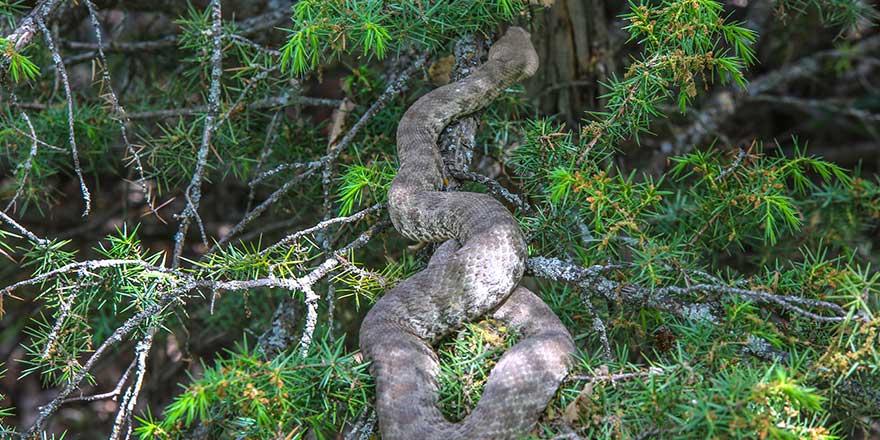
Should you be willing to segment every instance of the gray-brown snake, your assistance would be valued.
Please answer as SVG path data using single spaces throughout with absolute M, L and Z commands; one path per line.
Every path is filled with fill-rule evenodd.
M 466 78 L 433 90 L 416 101 L 401 119 L 396 133 L 400 168 L 388 192 L 390 216 L 395 227 L 403 236 L 418 241 L 443 242 L 424 270 L 403 281 L 377 301 L 365 318 L 360 329 L 360 346 L 371 365 L 376 384 L 376 407 L 381 435 L 384 440 L 516 439 L 529 433 L 566 374 L 574 347 L 570 333 L 541 299 L 518 284 L 523 273 L 527 250 L 521 229 L 509 211 L 491 196 L 477 192 L 443 192 L 443 163 L 436 144 L 442 129 L 454 119 L 482 109 L 510 86 L 534 74 L 539 61 L 526 30 L 513 26 L 490 48 L 488 61 Z M 438 359 L 430 344 L 464 324 L 487 315 L 510 326 L 520 337 L 516 345 L 504 354 L 491 372 L 481 398 L 471 414 L 458 424 L 447 421 L 439 410 L 435 377 L 439 370 Z

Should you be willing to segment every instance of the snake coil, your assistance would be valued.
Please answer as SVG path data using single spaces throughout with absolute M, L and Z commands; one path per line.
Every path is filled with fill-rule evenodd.
M 542 300 L 524 287 L 516 287 L 523 273 L 527 250 L 521 229 L 509 211 L 495 199 L 485 194 L 465 192 L 442 192 L 444 166 L 436 143 L 443 128 L 455 119 L 481 109 L 510 86 L 534 74 L 539 60 L 526 31 L 513 26 L 490 48 L 488 61 L 466 78 L 433 90 L 416 101 L 403 116 L 396 131 L 400 168 L 388 192 L 390 216 L 395 227 L 403 236 L 418 241 L 443 242 L 425 269 L 389 290 L 366 315 L 360 330 L 360 344 L 376 382 L 376 408 L 383 440 L 515 439 L 529 432 L 566 375 L 574 346 L 569 332 Z M 490 374 L 480 400 L 471 414 L 458 424 L 447 421 L 438 408 L 436 379 L 440 365 L 431 344 L 464 323 L 488 315 L 518 332 L 520 341 L 504 354 Z

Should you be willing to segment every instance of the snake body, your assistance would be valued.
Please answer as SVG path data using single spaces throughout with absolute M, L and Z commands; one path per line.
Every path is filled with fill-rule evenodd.
M 490 49 L 487 62 L 466 78 L 433 90 L 416 101 L 406 112 L 398 125 L 397 142 L 400 167 L 388 190 L 389 210 L 394 227 L 405 237 L 418 241 L 443 242 L 425 269 L 391 288 L 369 311 L 360 328 L 360 344 L 376 382 L 376 409 L 383 440 L 410 439 L 517 439 L 532 428 L 566 374 L 574 346 L 569 332 L 541 299 L 523 287 L 516 287 L 523 273 L 527 250 L 521 229 L 509 211 L 491 196 L 477 193 L 441 191 L 444 182 L 443 163 L 436 143 L 443 128 L 455 119 L 483 108 L 510 86 L 534 74 L 539 60 L 526 31 L 513 26 Z M 446 420 L 439 409 L 436 380 L 440 365 L 431 344 L 463 324 L 488 315 L 516 330 L 520 341 L 504 354 L 491 372 L 481 398 L 471 414 L 457 424 Z

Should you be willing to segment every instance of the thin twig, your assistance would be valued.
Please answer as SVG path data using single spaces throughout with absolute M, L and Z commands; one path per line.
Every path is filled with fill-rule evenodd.
M 68 122 L 69 144 L 74 166 L 74 171 L 78 178 L 84 203 L 83 217 L 88 216 L 91 209 L 91 195 L 85 183 L 79 158 L 78 150 L 76 144 L 75 137 L 73 107 L 73 99 L 66 69 L 51 34 L 40 16 L 36 16 L 35 21 L 42 33 L 47 46 L 51 53 L 54 64 L 61 79 L 64 88 L 68 111 Z
M 70 313 L 74 299 L 72 295 L 66 298 L 64 297 L 63 292 L 59 292 L 62 296 L 59 300 L 58 315 L 51 331 L 48 335 L 45 347 L 41 355 L 41 359 L 48 359 L 55 349 L 58 335 L 62 328 Z M 80 290 L 83 277 L 80 276 L 75 291 Z
M 584 297 L 582 301 L 587 308 L 591 315 L 593 320 L 593 329 L 597 332 L 603 351 L 603 357 L 606 362 L 612 362 L 614 359 L 609 340 L 606 327 L 604 322 L 593 305 L 587 297 Z
M 370 214 L 378 211 L 384 208 L 385 204 L 377 204 L 346 217 L 338 217 L 325 220 L 313 226 L 294 233 L 287 236 L 260 252 L 260 255 L 263 256 L 308 234 L 320 231 L 332 225 L 350 223 L 360 220 Z
M 880 114 L 872 113 L 866 110 L 862 110 L 850 103 L 845 102 L 841 103 L 828 100 L 802 98 L 791 96 L 784 96 L 776 95 L 762 94 L 748 97 L 748 101 L 765 102 L 783 106 L 787 108 L 798 108 L 808 112 L 834 113 L 856 119 L 863 123 L 872 125 L 880 123 Z
M 389 226 L 391 222 L 383 221 L 374 225 L 348 245 L 334 252 L 332 257 L 329 258 L 311 272 L 305 277 L 298 279 L 297 282 L 305 295 L 306 313 L 304 328 L 301 338 L 300 345 L 303 354 L 306 355 L 311 345 L 317 321 L 317 301 L 321 298 L 313 291 L 312 287 L 317 281 L 325 276 L 340 264 L 342 259 L 338 256 L 365 245 L 376 234 Z
M 446 185 L 446 190 L 457 190 L 460 185 L 459 179 L 454 170 L 469 171 L 473 158 L 481 111 L 458 119 L 444 129 L 438 141 L 439 150 L 444 162 L 444 168 L 451 176 Z M 450 78 L 451 82 L 459 81 L 468 76 L 480 66 L 482 58 L 488 46 L 488 41 L 481 36 L 473 34 L 466 34 L 458 39 L 453 47 L 454 63 Z
M 197 156 L 196 169 L 185 192 L 187 204 L 180 216 L 180 224 L 174 239 L 175 244 L 172 259 L 172 268 L 178 267 L 182 253 L 188 228 L 192 219 L 196 219 L 200 229 L 203 243 L 207 246 L 207 238 L 198 211 L 201 198 L 201 184 L 213 133 L 215 128 L 214 121 L 219 108 L 220 92 L 220 79 L 222 72 L 222 27 L 221 8 L 219 0 L 212 0 L 211 4 L 212 12 L 212 36 L 213 46 L 211 58 L 212 69 L 208 101 L 208 109 L 205 119 L 201 144 Z
M 737 157 L 731 165 L 725 169 L 716 177 L 715 181 L 722 181 L 723 179 L 737 168 L 739 167 L 742 162 L 748 154 L 746 150 L 739 146 Z
M 92 0 L 85 0 L 84 2 L 88 10 L 90 21 L 94 31 L 97 43 L 97 51 L 99 60 L 101 64 L 102 77 L 103 81 L 106 85 L 113 112 L 117 117 L 121 137 L 126 148 L 131 158 L 132 163 L 137 174 L 137 182 L 141 189 L 148 207 L 152 213 L 158 215 L 154 207 L 149 190 L 147 186 L 143 167 L 139 153 L 134 147 L 129 140 L 127 130 L 127 124 L 131 123 L 126 115 L 124 107 L 120 103 L 118 96 L 113 87 L 108 64 L 103 50 L 101 26 L 97 16 L 97 12 Z
M 228 110 L 220 116 L 214 124 L 214 131 L 218 130 L 221 125 L 229 118 L 231 114 L 239 109 L 241 105 L 241 103 L 255 85 L 259 84 L 260 81 L 265 80 L 268 76 L 269 72 L 265 70 L 259 72 L 256 76 L 247 82 L 244 88 L 234 103 L 230 106 Z
M 377 417 L 375 411 L 366 407 L 359 416 L 349 432 L 345 437 L 345 440 L 368 440 L 372 434 L 375 426 Z
M 142 53 L 140 52 L 163 50 L 177 46 L 180 36 L 175 34 L 162 37 L 153 40 L 126 42 L 109 41 L 96 43 L 77 41 L 61 41 L 62 45 L 70 49 L 94 52 L 100 49 L 106 52 L 119 52 L 124 53 L 129 52 Z M 235 27 L 241 35 L 227 36 L 233 38 L 255 34 L 271 29 L 285 20 L 289 18 L 288 13 L 291 1 L 281 2 L 281 7 L 257 16 L 251 17 L 236 23 Z M 57 0 L 52 3 L 59 3 Z
M 33 233 L 25 228 L 13 219 L 6 214 L 0 210 L 0 220 L 4 223 L 8 224 L 19 233 L 26 237 L 30 241 L 38 245 L 39 246 L 44 247 L 49 244 L 49 240 L 43 239 L 37 236 Z
M 130 266 L 138 266 L 147 270 L 180 276 L 179 272 L 154 265 L 142 260 L 112 259 L 105 260 L 91 260 L 87 261 L 70 263 L 58 268 L 34 277 L 14 283 L 0 290 L 0 300 L 4 296 L 22 287 L 39 284 L 47 280 L 69 272 L 74 272 L 91 271 L 97 269 L 104 268 Z M 0 217 L 5 216 L 1 211 Z
M 173 289 L 162 296 L 158 301 L 128 319 L 109 336 L 92 354 L 82 367 L 61 389 L 54 399 L 39 409 L 36 419 L 28 430 L 25 436 L 29 438 L 42 431 L 49 418 L 56 412 L 62 403 L 82 382 L 92 370 L 96 364 L 112 347 L 121 342 L 147 319 L 156 318 L 162 310 L 181 297 L 204 283 L 190 282 Z
M 110 437 L 110 440 L 117 440 L 124 426 L 126 430 L 125 440 L 127 440 L 131 437 L 132 429 L 132 415 L 136 405 L 138 397 L 142 389 L 143 383 L 147 368 L 146 361 L 149 355 L 157 328 L 154 326 L 149 329 L 144 337 L 137 345 L 135 350 L 136 356 L 137 366 L 134 383 L 129 388 L 126 392 L 119 406 Z
M 321 162 L 313 162 L 314 166 L 309 168 L 302 173 L 290 179 L 272 193 L 269 197 L 246 214 L 236 225 L 202 256 L 202 258 L 211 254 L 217 249 L 225 245 L 232 238 L 242 231 L 250 222 L 254 220 L 279 200 L 290 190 L 297 185 L 303 180 L 313 175 L 316 171 Z
M 316 168 L 321 165 L 321 161 L 312 161 L 310 162 L 299 162 L 280 164 L 271 169 L 263 171 L 259 171 L 248 184 L 252 189 L 267 179 L 283 171 L 290 170 L 296 170 L 304 168 Z
M 21 20 L 14 31 L 4 38 L 13 43 L 13 50 L 18 51 L 22 49 L 30 43 L 35 35 L 46 26 L 38 26 L 37 20 L 44 23 L 49 20 L 58 8 L 59 5 L 63 3 L 61 0 L 42 0 L 32 9 L 28 16 Z M 0 51 L 0 72 L 4 73 L 8 71 L 7 67 L 11 61 L 11 57 L 3 51 Z
M 35 136 L 21 130 L 17 127 L 13 126 L 12 128 L 19 134 L 38 144 L 48 148 L 51 150 L 62 152 L 66 152 L 66 149 L 53 145 L 41 140 Z
M 331 107 L 338 106 L 341 101 L 336 99 L 309 97 L 301 96 L 297 94 L 281 94 L 283 95 L 264 98 L 256 100 L 247 104 L 247 108 L 251 110 L 261 110 L 286 107 L 291 106 L 302 106 Z M 133 120 L 144 119 L 162 119 L 171 117 L 201 115 L 207 110 L 209 106 L 197 106 L 193 107 L 187 107 L 168 109 L 129 113 L 128 117 Z
M 110 398 L 115 400 L 116 397 L 122 393 L 122 390 L 131 373 L 137 365 L 137 358 L 131 362 L 129 366 L 117 382 L 116 388 L 108 392 L 92 395 L 69 398 L 62 402 L 62 404 L 83 401 L 87 402 L 106 399 Z
M 520 196 L 511 192 L 497 181 L 487 176 L 474 172 L 465 170 L 449 169 L 452 176 L 461 180 L 472 181 L 483 185 L 494 194 L 509 202 L 525 213 L 535 213 L 534 208 Z
M 120 42 L 112 41 L 103 42 L 99 40 L 95 43 L 76 41 L 62 40 L 61 45 L 67 48 L 79 51 L 82 50 L 96 52 L 131 52 L 140 53 L 148 51 L 156 51 L 176 46 L 179 38 L 175 35 L 169 35 L 154 40 L 125 42 Z
M 34 127 L 27 113 L 22 110 L 21 114 L 29 129 L 31 135 L 32 145 L 27 160 L 16 167 L 16 172 L 23 167 L 24 171 L 23 175 L 19 180 L 19 186 L 11 200 L 7 205 L 5 209 L 7 211 L 11 209 L 26 187 L 27 183 L 33 163 L 38 151 L 38 143 Z M 13 100 L 15 100 L 15 96 L 13 93 Z
M 332 177 L 336 168 L 336 160 L 330 160 L 323 164 L 322 171 L 321 183 L 323 199 L 322 202 L 322 222 L 327 225 L 320 230 L 316 237 L 320 244 L 322 250 L 326 253 L 331 252 L 331 231 L 327 229 L 334 225 L 329 223 L 331 219 L 333 202 L 331 193 L 332 189 Z M 335 286 L 332 281 L 327 284 L 327 290 L 326 299 L 328 307 L 327 312 L 327 321 L 332 322 L 335 309 Z M 331 135 L 330 141 L 327 147 L 328 154 L 336 141 L 335 137 Z M 317 304 L 310 304 L 307 297 L 307 311 L 311 312 L 313 307 L 317 307 Z M 337 117 L 344 118 L 341 113 L 337 113 Z M 330 333 L 331 343 L 333 337 Z M 341 104 L 341 107 L 346 104 Z
M 243 36 L 237 34 L 233 34 L 228 37 L 232 40 L 236 41 L 253 48 L 259 51 L 270 55 L 276 57 L 280 57 L 283 55 L 280 51 L 265 47 Z
M 266 134 L 263 147 L 254 171 L 257 175 L 261 173 L 264 164 L 273 151 L 273 144 L 277 136 L 277 131 L 274 129 L 281 113 L 276 111 L 273 115 L 266 130 Z M 246 212 L 250 211 L 253 205 L 256 193 L 256 186 L 249 183 L 249 190 L 247 202 Z
M 566 381 L 576 381 L 599 382 L 609 381 L 613 383 L 621 381 L 643 378 L 663 374 L 664 370 L 659 367 L 652 367 L 647 370 L 638 372 L 628 373 L 597 375 L 572 375 L 566 378 Z

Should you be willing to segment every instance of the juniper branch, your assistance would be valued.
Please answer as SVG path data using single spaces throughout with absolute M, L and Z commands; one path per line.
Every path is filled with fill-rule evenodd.
M 308 234 L 323 230 L 330 226 L 340 224 L 351 223 L 362 219 L 368 215 L 385 208 L 385 204 L 377 204 L 346 217 L 339 217 L 327 219 L 320 222 L 313 226 L 294 233 L 287 236 L 260 252 L 260 256 L 265 255 Z
M 736 158 L 732 164 L 721 172 L 715 179 L 717 181 L 722 181 L 728 175 L 732 172 L 739 167 L 742 162 L 748 155 L 748 151 L 740 147 Z
M 571 375 L 566 378 L 567 381 L 578 381 L 597 382 L 608 381 L 614 383 L 622 381 L 649 377 L 665 373 L 664 369 L 657 367 L 652 367 L 647 370 L 630 373 L 625 373 L 611 374 L 610 372 L 606 372 L 606 374 L 588 375 Z
M 74 402 L 85 401 L 87 402 L 101 400 L 110 398 L 114 399 L 123 392 L 122 390 L 130 375 L 137 365 L 137 357 L 130 364 L 118 381 L 114 389 L 109 392 L 77 397 L 73 397 L 65 400 L 62 404 Z
M 96 52 L 100 49 L 106 52 L 135 53 L 163 50 L 177 46 L 180 36 L 175 34 L 161 37 L 154 40 L 126 42 L 111 41 L 94 43 L 78 41 L 63 40 L 61 44 L 68 48 L 76 50 L 84 50 Z M 240 35 L 250 35 L 271 29 L 289 18 L 288 12 L 291 1 L 283 1 L 283 7 L 271 10 L 268 12 L 236 22 L 235 27 Z M 234 35 L 229 38 L 236 38 Z
M 202 179 L 213 132 L 215 128 L 214 121 L 219 108 L 221 67 L 222 55 L 221 8 L 219 0 L 212 0 L 211 4 L 212 12 L 212 30 L 211 81 L 208 99 L 208 109 L 205 119 L 201 144 L 197 156 L 196 169 L 185 192 L 187 204 L 180 216 L 180 222 L 178 231 L 174 238 L 175 244 L 172 259 L 172 267 L 178 267 L 188 229 L 190 225 L 191 219 L 195 218 L 200 228 L 203 241 L 207 247 L 207 239 L 198 211 L 201 198 L 201 189 Z
M 178 42 L 178 35 L 169 35 L 154 40 L 127 42 L 120 42 L 112 41 L 103 42 L 99 40 L 95 43 L 84 42 L 76 41 L 62 40 L 61 45 L 67 48 L 75 50 L 84 50 L 96 52 L 123 52 L 140 53 L 150 51 L 157 51 L 176 46 Z
M 39 246 L 44 247 L 48 245 L 49 241 L 41 238 L 36 235 L 21 225 L 2 211 L 0 211 L 0 221 L 1 221 L 9 225 L 15 230 L 19 233 L 24 236 L 30 241 L 38 245 Z M 2 298 L 1 294 L 0 298 Z
M 315 168 L 320 166 L 321 164 L 320 160 L 316 161 L 306 162 L 298 162 L 281 164 L 269 170 L 261 171 L 252 179 L 247 183 L 252 189 L 267 179 L 283 171 L 290 170 L 295 170 L 305 168 Z
M 460 184 L 453 179 L 461 179 L 460 174 L 468 173 L 473 158 L 476 139 L 476 134 L 479 123 L 479 117 L 482 111 L 457 120 L 446 127 L 441 134 L 438 144 L 445 163 L 446 171 L 453 177 L 447 185 L 448 189 L 456 189 Z M 487 42 L 481 37 L 470 34 L 463 36 L 456 41 L 453 51 L 455 63 L 450 80 L 455 81 L 463 79 L 472 73 L 481 63 L 481 58 L 486 51 Z
M 523 212 L 527 214 L 534 213 L 534 207 L 530 204 L 521 196 L 510 191 L 494 179 L 472 171 L 453 169 L 449 170 L 453 177 L 462 180 L 475 182 L 485 186 L 490 192 L 515 206 Z
M 788 108 L 797 108 L 812 113 L 832 113 L 854 118 L 869 126 L 875 124 L 880 123 L 880 114 L 873 113 L 869 111 L 859 109 L 851 103 L 840 103 L 826 100 L 802 98 L 791 96 L 782 96 L 765 94 L 747 97 L 749 101 L 758 102 L 764 102 Z
M 338 106 L 341 101 L 335 99 L 308 97 L 288 94 L 286 93 L 276 97 L 272 97 L 256 100 L 247 104 L 246 108 L 252 110 L 261 110 L 286 107 L 291 106 L 308 106 L 331 107 Z M 208 106 L 195 106 L 170 109 L 166 109 L 128 113 L 128 118 L 132 120 L 147 119 L 161 119 L 180 116 L 192 116 L 202 114 L 208 111 Z
M 426 52 L 421 57 L 400 73 L 387 87 L 384 91 L 338 143 L 328 150 L 326 155 L 315 161 L 306 163 L 307 169 L 274 191 L 268 198 L 245 215 L 243 219 L 233 227 L 231 231 L 219 240 L 214 249 L 223 245 L 230 239 L 240 233 L 249 224 L 274 204 L 289 191 L 302 180 L 310 177 L 326 164 L 335 160 L 341 152 L 345 150 L 357 135 L 363 126 L 385 106 L 387 102 L 404 91 L 411 76 L 422 67 L 427 58 Z
M 6 36 L 6 40 L 13 42 L 13 49 L 16 51 L 20 50 L 29 44 L 38 33 L 43 31 L 46 25 L 40 26 L 39 24 L 50 20 L 59 7 L 63 2 L 60 0 L 42 0 L 32 9 L 28 16 L 21 20 L 12 33 Z M 7 53 L 0 53 L 0 72 L 6 72 L 12 58 Z
M 649 289 L 633 284 L 627 285 L 610 280 L 601 274 L 608 269 L 602 265 L 585 268 L 553 258 L 534 257 L 527 260 L 527 267 L 535 276 L 575 284 L 589 292 L 594 292 L 609 301 L 621 301 L 628 304 L 653 308 L 665 311 L 674 315 L 694 319 L 717 321 L 706 304 L 693 304 L 676 297 L 683 296 L 699 292 L 738 297 L 762 303 L 774 304 L 796 314 L 821 322 L 838 322 L 852 319 L 867 321 L 868 317 L 864 316 L 852 317 L 839 305 L 827 301 L 784 295 L 778 295 L 767 292 L 714 284 L 698 284 L 685 287 L 669 286 L 656 289 Z M 833 313 L 832 317 L 820 315 L 804 308 L 809 307 Z
M 48 48 L 50 50 L 54 64 L 61 79 L 64 89 L 67 103 L 68 117 L 69 145 L 73 161 L 74 171 L 78 178 L 81 191 L 84 203 L 83 217 L 88 216 L 91 209 L 91 195 L 85 183 L 82 171 L 75 139 L 73 108 L 73 101 L 71 88 L 63 61 L 55 45 L 51 34 L 43 21 L 43 18 L 38 15 L 33 19 L 41 31 Z
M 130 438 L 132 431 L 132 415 L 137 403 L 137 399 L 142 389 L 143 383 L 147 368 L 146 361 L 153 343 L 156 327 L 152 327 L 147 333 L 142 340 L 138 342 L 135 351 L 136 355 L 135 359 L 137 364 L 134 383 L 128 389 L 120 403 L 109 440 L 117 440 L 121 433 L 123 426 L 127 427 L 125 438 L 126 440 Z
M 92 0 L 85 0 L 84 2 L 88 10 L 89 19 L 94 32 L 97 43 L 97 51 L 99 60 L 101 64 L 102 77 L 103 81 L 107 88 L 112 107 L 112 111 L 116 114 L 121 137 L 134 165 L 135 171 L 137 174 L 137 182 L 141 189 L 148 207 L 153 214 L 158 215 L 152 202 L 150 192 L 147 186 L 143 167 L 140 156 L 129 140 L 127 130 L 127 125 L 131 122 L 126 115 L 124 107 L 120 104 L 118 96 L 113 87 L 108 64 L 102 46 L 102 33 L 100 23 L 97 16 L 97 12 Z
M 606 362 L 611 362 L 613 359 L 613 354 L 611 349 L 605 324 L 595 308 L 588 298 L 583 298 L 583 302 L 592 317 L 593 323 L 593 330 L 597 332 L 603 351 L 603 356 Z
M 345 440 L 368 440 L 371 436 L 374 430 L 377 419 L 375 411 L 369 408 L 365 408 L 363 412 L 359 416 L 348 433 L 345 437 Z
M 38 151 L 38 142 L 35 130 L 27 112 L 22 111 L 21 114 L 27 125 L 30 132 L 32 143 L 27 160 L 17 166 L 16 170 L 23 168 L 24 170 L 23 175 L 20 179 L 18 188 L 10 201 L 7 205 L 5 209 L 7 211 L 11 209 L 24 190 L 32 168 L 33 167 L 33 163 Z M 15 96 L 13 93 L 13 100 Z
M 739 109 L 748 98 L 762 95 L 797 80 L 810 77 L 820 72 L 825 65 L 826 60 L 835 58 L 864 56 L 880 49 L 880 34 L 865 38 L 847 49 L 832 49 L 811 54 L 791 64 L 751 80 L 748 88 L 735 93 L 726 88 L 716 93 L 700 111 L 690 113 L 695 117 L 690 125 L 681 130 L 668 142 L 663 145 L 664 153 L 668 155 L 681 154 L 694 146 L 703 144 L 712 134 L 718 132 L 721 125 Z
M 259 175 L 262 171 L 264 164 L 273 151 L 272 144 L 277 136 L 276 125 L 281 113 L 279 111 L 274 112 L 267 128 L 263 147 L 261 150 L 255 169 L 255 174 Z M 251 211 L 256 194 L 256 186 L 252 184 L 253 180 L 251 180 L 248 184 L 250 188 L 248 194 L 247 205 L 245 212 Z
M 181 273 L 175 270 L 153 265 L 143 260 L 134 260 L 109 259 L 105 260 L 93 260 L 70 263 L 37 276 L 13 283 L 0 291 L 0 299 L 18 289 L 22 287 L 37 285 L 47 280 L 66 273 L 87 271 L 104 268 L 127 266 L 138 266 L 147 270 L 169 274 L 179 277 Z M 0 212 L 0 217 L 5 217 L 5 213 Z M 49 241 L 42 240 L 46 243 Z
M 229 291 L 250 290 L 260 288 L 277 288 L 295 291 L 303 291 L 311 287 L 340 265 L 340 259 L 330 256 L 326 260 L 302 277 L 296 278 L 277 278 L 273 276 L 252 280 L 198 280 L 187 274 L 176 272 L 172 269 L 163 269 L 175 273 L 178 279 L 175 287 L 161 295 L 157 301 L 128 319 L 103 341 L 82 366 L 61 389 L 54 399 L 39 409 L 38 416 L 23 437 L 29 438 L 42 431 L 49 418 L 58 410 L 60 406 L 91 372 L 99 361 L 115 346 L 123 341 L 146 321 L 159 319 L 163 311 L 174 303 L 180 301 L 193 290 L 208 289 L 214 291 Z M 347 245 L 334 252 L 340 255 L 361 247 L 368 243 L 372 238 L 390 225 L 390 221 L 383 221 L 375 224 Z M 114 265 L 100 260 L 73 264 L 97 267 L 109 267 Z M 312 335 L 304 333 L 302 341 L 306 344 L 310 343 Z M 23 285 L 30 285 L 39 282 L 32 279 Z M 311 319 L 317 321 L 316 310 Z

